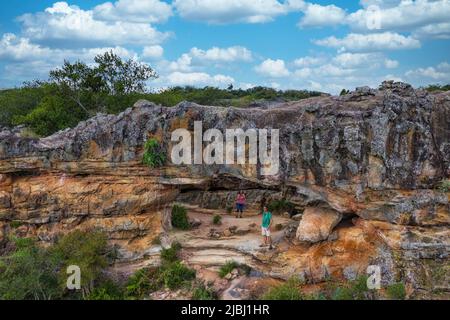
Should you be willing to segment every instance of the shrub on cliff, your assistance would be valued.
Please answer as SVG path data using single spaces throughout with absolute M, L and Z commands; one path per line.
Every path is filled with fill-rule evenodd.
M 224 265 L 220 267 L 219 274 L 220 277 L 223 278 L 235 269 L 239 267 L 239 263 L 238 263 L 235 261 L 227 261 Z
M 129 279 L 125 289 L 126 293 L 125 295 L 129 298 L 140 299 L 146 295 L 163 287 L 164 283 L 162 276 L 161 269 L 159 268 L 144 268 L 135 272 Z
M 103 269 L 109 265 L 112 251 L 107 242 L 107 238 L 104 233 L 97 231 L 85 232 L 78 230 L 62 237 L 55 245 L 50 248 L 50 252 L 53 260 L 58 264 L 60 272 L 60 277 L 61 285 L 65 288 L 67 276 L 66 270 L 69 265 L 75 265 L 80 267 L 81 273 L 81 285 L 82 293 L 84 298 L 90 294 L 94 288 L 95 282 L 100 276 Z
M 175 205 L 172 207 L 171 218 L 172 227 L 183 230 L 187 230 L 190 229 L 190 224 L 188 219 L 187 212 L 186 208 L 180 205 Z
M 143 162 L 144 164 L 149 166 L 150 167 L 155 168 L 163 166 L 166 160 L 166 157 L 159 143 L 156 139 L 152 138 L 148 140 L 147 140 L 144 146 Z
M 212 221 L 214 225 L 220 225 L 222 220 L 222 217 L 219 215 L 214 215 L 213 220 L 214 221 Z
M 177 289 L 187 284 L 194 279 L 196 275 L 196 271 L 187 267 L 179 261 L 170 264 L 164 267 L 162 271 L 162 278 L 166 287 L 172 290 Z
M 210 288 L 205 287 L 205 285 L 201 284 L 199 285 L 198 285 L 194 288 L 192 296 L 192 300 L 215 300 L 217 297 L 215 292 Z
M 450 191 L 450 180 L 446 179 L 444 179 L 439 183 L 438 188 L 441 192 L 442 192 L 446 193 Z
M 47 250 L 37 246 L 33 240 L 29 239 L 12 239 L 15 248 L 10 253 L 5 256 L 0 257 L 0 300 L 16 300 L 31 299 L 38 300 L 57 299 L 62 296 L 63 291 L 59 285 L 57 275 L 55 271 L 57 266 Z
M 389 299 L 396 300 L 404 300 L 406 296 L 406 290 L 404 285 L 402 282 L 398 282 L 390 285 L 386 288 L 386 292 Z
M 164 263 L 170 263 L 174 262 L 178 260 L 178 255 L 180 248 L 181 250 L 181 245 L 177 242 L 176 242 L 169 248 L 164 248 L 162 249 L 160 254 L 161 258 Z
M 293 278 L 280 285 L 274 287 L 268 290 L 261 298 L 263 300 L 302 300 L 305 298 L 300 291 L 299 287 L 301 283 L 298 279 Z

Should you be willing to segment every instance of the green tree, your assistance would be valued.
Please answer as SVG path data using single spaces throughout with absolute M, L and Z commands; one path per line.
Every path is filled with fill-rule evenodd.
M 63 292 L 58 283 L 57 275 L 55 271 L 57 267 L 54 261 L 50 256 L 48 251 L 37 246 L 33 240 L 29 239 L 13 239 L 15 248 L 10 254 L 0 257 L 0 299 L 9 300 L 20 300 L 29 299 L 40 300 L 57 299 L 61 297 Z

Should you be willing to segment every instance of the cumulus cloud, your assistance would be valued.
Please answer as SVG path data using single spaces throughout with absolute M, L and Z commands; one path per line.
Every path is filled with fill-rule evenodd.
M 412 49 L 419 48 L 421 45 L 420 41 L 410 36 L 405 36 L 397 33 L 387 32 L 382 33 L 360 34 L 351 33 L 340 39 L 333 36 L 324 39 L 313 41 L 318 45 L 339 49 L 341 51 L 365 52 L 376 51 L 391 50 Z
M 407 30 L 441 22 L 448 22 L 450 19 L 450 1 L 446 0 L 431 1 L 425 0 L 415 1 L 405 0 L 399 1 L 364 1 L 366 7 L 348 15 L 347 22 L 352 28 L 359 30 L 372 30 L 370 21 L 376 18 L 379 23 L 379 30 Z
M 235 62 L 248 62 L 252 60 L 252 52 L 246 48 L 241 46 L 230 46 L 232 47 L 224 48 L 214 47 L 205 50 L 194 47 L 187 52 L 182 54 L 176 61 L 167 61 L 161 62 L 162 68 L 166 68 L 172 71 L 191 72 L 196 67 L 200 67 L 212 64 L 217 67 L 219 67 L 223 64 L 227 64 Z
M 16 84 L 17 80 L 21 81 L 47 77 L 49 71 L 61 65 L 65 60 L 74 61 L 79 60 L 87 62 L 92 62 L 94 57 L 107 51 L 112 51 L 125 59 L 133 58 L 137 58 L 137 54 L 133 51 L 120 46 L 112 47 L 85 48 L 63 49 L 46 47 L 41 45 L 32 43 L 29 38 L 20 37 L 14 34 L 9 33 L 3 35 L 0 41 L 0 60 L 8 63 L 3 66 L 5 72 L 0 72 L 0 82 Z
M 195 47 L 190 50 L 189 54 L 192 58 L 197 59 L 202 61 L 223 62 L 246 61 L 252 61 L 252 55 L 251 51 L 244 47 L 240 46 L 231 46 L 233 47 L 223 48 L 213 47 L 207 50 L 199 49 Z
M 119 0 L 113 3 L 111 2 L 106 2 L 97 6 L 93 10 L 94 18 L 99 20 L 114 21 L 122 21 L 142 23 L 162 23 L 167 21 L 172 15 L 172 7 L 165 2 L 157 0 Z
M 300 27 L 309 27 L 335 25 L 345 23 L 346 11 L 334 5 L 330 5 L 324 6 L 316 4 L 307 4 L 304 10 L 304 15 L 300 21 L 299 24 Z
M 420 79 L 420 80 L 427 79 L 428 81 L 432 81 L 437 82 L 446 83 L 450 82 L 450 64 L 446 62 L 443 62 L 434 67 L 430 66 L 431 67 L 419 68 L 410 70 L 405 73 L 405 76 L 409 79 L 414 81 Z
M 210 75 L 207 73 L 201 72 L 197 72 L 185 73 L 177 71 L 169 74 L 166 78 L 169 85 L 182 86 L 186 85 L 193 86 L 220 86 L 220 87 L 236 82 L 232 77 L 220 74 L 214 75 Z
M 168 37 L 169 33 L 163 33 L 158 31 L 148 24 L 144 23 L 136 23 L 121 21 L 111 21 L 111 22 L 95 19 L 94 14 L 92 10 L 83 10 L 76 6 L 71 6 L 64 2 L 57 2 L 43 12 L 39 12 L 34 14 L 25 14 L 18 18 L 18 21 L 22 23 L 24 36 L 31 39 L 36 42 L 52 45 L 64 46 L 69 47 L 78 44 L 88 47 L 110 45 L 116 45 L 139 44 L 143 45 L 156 44 L 160 43 Z
M 164 49 L 160 46 L 159 45 L 155 45 L 153 46 L 144 46 L 143 50 L 142 51 L 142 57 L 145 58 L 153 59 L 160 58 L 162 57 L 164 53 Z
M 439 23 L 435 24 L 432 24 L 419 28 L 414 31 L 413 35 L 418 38 L 424 38 L 445 39 L 450 39 L 450 23 Z
M 304 67 L 316 65 L 320 64 L 324 62 L 324 58 L 320 57 L 305 56 L 297 59 L 293 62 L 295 66 L 300 67 Z
M 267 76 L 273 78 L 284 77 L 289 75 L 290 73 L 288 69 L 287 69 L 284 61 L 280 59 L 275 60 L 269 59 L 267 59 L 264 61 L 259 65 L 255 67 L 255 71 L 261 74 L 262 75 Z
M 271 21 L 276 17 L 285 14 L 294 8 L 298 8 L 303 1 L 290 1 L 285 4 L 275 0 L 261 0 L 257 1 L 237 0 L 175 0 L 173 4 L 180 16 L 185 19 L 197 21 L 201 21 L 213 24 L 242 23 L 261 23 Z

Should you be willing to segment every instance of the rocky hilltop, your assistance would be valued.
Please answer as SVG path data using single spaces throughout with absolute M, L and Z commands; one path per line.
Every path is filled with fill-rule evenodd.
M 157 264 L 159 249 L 176 240 L 182 244 L 185 261 L 205 272 L 231 259 L 244 262 L 260 273 L 270 277 L 284 279 L 297 276 L 309 283 L 317 283 L 330 278 L 351 279 L 366 272 L 367 265 L 381 266 L 382 283 L 391 283 L 400 279 L 406 282 L 410 297 L 449 295 L 450 193 L 436 187 L 450 176 L 450 92 L 428 93 L 403 83 L 385 82 L 378 89 L 360 88 L 342 97 L 324 96 L 289 103 L 256 105 L 246 108 L 203 106 L 186 102 L 168 109 L 142 100 L 119 115 L 98 115 L 73 128 L 39 139 L 23 137 L 15 130 L 0 131 L 0 242 L 4 243 L 10 234 L 36 237 L 44 244 L 52 242 L 60 235 L 75 229 L 102 229 L 117 246 L 123 266 Z M 262 176 L 260 165 L 172 165 L 169 160 L 162 168 L 152 169 L 142 164 L 143 145 L 150 138 L 157 139 L 168 155 L 173 145 L 170 132 L 179 128 L 193 130 L 195 121 L 203 121 L 204 129 L 257 128 L 280 129 L 280 170 L 277 176 Z M 278 200 L 291 203 L 288 212 L 275 216 L 274 238 L 276 250 L 259 249 L 259 212 L 261 204 Z M 173 203 L 183 203 L 195 228 L 191 231 L 174 231 L 169 222 Z M 249 207 L 244 218 L 237 220 L 228 214 L 238 190 L 246 191 Z M 210 222 L 214 214 L 223 215 L 223 224 L 217 227 Z

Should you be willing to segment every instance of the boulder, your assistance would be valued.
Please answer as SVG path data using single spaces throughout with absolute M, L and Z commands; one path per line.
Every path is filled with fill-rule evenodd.
M 327 208 L 315 207 L 307 207 L 304 212 L 301 220 L 297 229 L 296 238 L 300 241 L 314 243 L 325 240 L 329 237 L 332 232 L 334 227 L 340 222 L 342 218 L 342 214 L 332 209 Z

